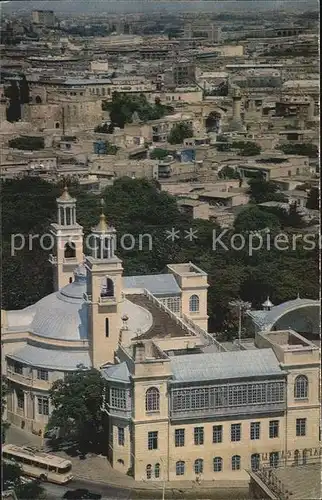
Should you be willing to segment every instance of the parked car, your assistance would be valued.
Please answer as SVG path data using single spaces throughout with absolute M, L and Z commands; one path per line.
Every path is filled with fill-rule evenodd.
M 64 494 L 62 498 L 68 500 L 99 500 L 103 497 L 102 496 L 101 494 L 91 492 L 87 489 L 78 489 L 74 490 L 69 490 Z

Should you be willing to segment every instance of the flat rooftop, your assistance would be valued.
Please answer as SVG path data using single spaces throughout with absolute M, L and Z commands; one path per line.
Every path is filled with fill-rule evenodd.
M 181 275 L 191 275 L 195 274 L 196 275 L 205 275 L 206 277 L 206 273 L 192 263 L 184 263 L 180 264 L 174 264 L 168 265 L 169 270 Z

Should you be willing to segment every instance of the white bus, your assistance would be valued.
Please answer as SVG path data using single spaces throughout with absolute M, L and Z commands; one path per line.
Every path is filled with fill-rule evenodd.
M 71 471 L 72 465 L 70 461 L 60 457 L 42 452 L 30 447 L 21 447 L 9 444 L 2 445 L 2 457 L 4 461 L 17 463 L 21 467 L 23 474 L 37 478 L 43 481 L 47 481 L 59 484 L 65 484 L 73 478 Z

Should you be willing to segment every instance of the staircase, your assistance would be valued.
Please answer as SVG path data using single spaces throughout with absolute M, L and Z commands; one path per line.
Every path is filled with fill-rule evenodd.
M 150 299 L 147 295 L 141 294 L 132 294 L 125 297 L 135 304 L 142 307 L 151 313 L 153 319 L 153 323 L 151 329 L 140 336 L 140 339 L 164 338 L 167 337 L 183 337 L 191 334 L 189 327 L 185 328 L 183 323 L 179 318 L 177 319 L 171 315 L 163 308 L 159 307 L 159 305 Z

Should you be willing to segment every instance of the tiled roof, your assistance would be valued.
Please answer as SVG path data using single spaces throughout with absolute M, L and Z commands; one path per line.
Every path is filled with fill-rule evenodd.
M 266 376 L 279 375 L 283 374 L 274 353 L 271 349 L 257 349 L 259 350 L 236 351 L 232 351 L 179 356 L 171 358 L 171 365 L 174 377 L 174 382 L 196 382 L 226 379 L 235 379 Z
M 129 382 L 130 373 L 128 369 L 126 362 L 122 362 L 122 363 L 104 368 L 101 369 L 102 376 L 107 380 L 112 380 L 118 382 Z
M 172 274 L 158 274 L 154 275 L 147 275 L 137 276 L 123 277 L 123 288 L 145 288 L 150 291 L 154 295 L 177 295 L 181 293 L 180 288 Z

